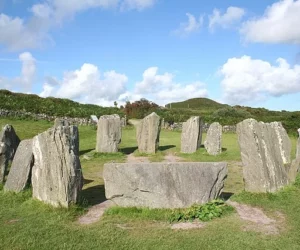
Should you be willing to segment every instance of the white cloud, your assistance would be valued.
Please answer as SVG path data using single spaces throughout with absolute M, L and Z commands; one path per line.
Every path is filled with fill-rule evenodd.
M 121 9 L 126 10 L 131 10 L 135 9 L 140 11 L 144 9 L 149 8 L 153 6 L 157 0 L 123 0 L 121 3 Z
M 240 31 L 244 37 L 246 41 L 252 42 L 273 43 L 283 43 L 300 44 L 300 31 L 299 27 L 300 15 L 300 0 L 292 1 L 294 0 L 283 0 L 273 4 L 266 9 L 264 14 L 260 17 L 248 21 L 244 23 Z
M 222 15 L 220 10 L 216 9 L 213 10 L 213 14 L 209 16 L 209 27 L 210 31 L 213 31 L 216 26 L 219 26 L 225 29 L 228 28 L 232 27 L 235 24 L 240 21 L 245 14 L 245 10 L 241 8 L 237 7 L 228 7 L 225 13 Z
M 30 19 L 30 20 L 26 22 L 22 19 L 18 17 L 13 18 L 4 14 L 0 14 L 0 44 L 7 46 L 11 50 L 19 50 L 25 48 L 33 48 L 41 46 L 41 41 L 50 40 L 47 34 L 47 26 L 45 22 L 34 17 Z
M 174 34 L 180 36 L 187 36 L 192 33 L 198 32 L 201 28 L 203 26 L 204 18 L 203 16 L 200 16 L 198 19 L 193 15 L 189 13 L 186 13 L 187 18 L 188 16 L 188 21 L 186 22 L 180 23 L 179 28 L 173 31 Z
M 127 87 L 128 79 L 126 75 L 112 71 L 104 72 L 102 76 L 99 70 L 94 64 L 85 64 L 79 69 L 72 71 L 65 72 L 62 80 L 58 80 L 54 78 L 47 78 L 43 86 L 43 90 L 39 95 L 43 97 L 51 96 L 63 98 L 67 98 L 84 103 L 91 103 L 106 106 L 112 106 L 114 101 L 117 101 L 119 105 L 124 105 L 128 101 L 134 101 L 145 98 L 158 104 L 163 105 L 169 102 L 183 100 L 190 98 L 207 96 L 207 91 L 203 83 L 199 82 L 195 82 L 187 84 L 176 83 L 174 80 L 174 75 L 167 72 L 161 75 L 158 74 L 158 67 L 150 67 L 144 71 L 142 81 L 135 84 L 131 92 Z
M 72 99 L 84 103 L 92 103 L 101 105 L 105 105 L 110 104 L 112 107 L 113 101 L 118 100 L 120 95 L 126 91 L 126 84 L 128 80 L 127 76 L 113 71 L 104 72 L 102 77 L 99 69 L 95 65 L 86 63 L 79 69 L 72 71 L 65 72 L 62 80 L 58 81 L 52 78 L 47 79 L 43 86 L 43 90 L 40 94 L 41 97 L 52 96 Z
M 23 86 L 27 91 L 30 90 L 34 80 L 36 72 L 36 61 L 32 55 L 28 52 L 25 52 L 21 54 L 20 53 L 19 58 L 22 64 L 22 67 L 20 81 L 21 82 Z
M 19 55 L 19 60 L 22 66 L 21 67 L 21 71 L 20 76 L 18 76 L 14 78 L 8 78 L 4 76 L 0 76 L 0 88 L 8 89 L 13 91 L 17 91 L 17 90 L 21 91 L 30 92 L 35 79 L 36 71 L 36 61 L 34 57 L 28 52 L 23 53 Z
M 221 68 L 220 72 L 223 78 L 221 84 L 223 89 L 224 101 L 233 104 L 238 104 L 248 102 L 254 102 L 259 100 L 263 100 L 270 96 L 282 96 L 282 95 L 300 92 L 300 65 L 290 66 L 286 60 L 281 58 L 277 59 L 277 65 L 272 65 L 268 62 L 261 60 L 255 60 L 248 56 L 244 56 L 240 58 L 230 58 Z
M 44 0 L 44 2 L 32 5 L 30 9 L 31 15 L 29 18 L 25 19 L 18 17 L 12 17 L 2 13 L 0 13 L 0 43 L 12 50 L 18 50 L 41 47 L 46 42 L 52 42 L 52 41 L 48 33 L 52 29 L 58 26 L 61 26 L 66 19 L 73 18 L 77 13 L 85 11 L 92 8 L 100 8 L 105 9 L 114 8 L 132 10 L 142 10 L 150 7 L 154 5 L 156 1 L 154 0 L 75 0 Z
M 134 93 L 138 97 L 143 97 L 152 101 L 158 104 L 163 105 L 170 102 L 184 100 L 191 98 L 204 97 L 208 95 L 207 91 L 204 84 L 200 82 L 195 82 L 187 84 L 179 83 L 174 82 L 174 75 L 167 72 L 161 75 L 158 74 L 158 67 L 150 67 L 144 71 L 143 76 L 143 81 L 136 83 Z

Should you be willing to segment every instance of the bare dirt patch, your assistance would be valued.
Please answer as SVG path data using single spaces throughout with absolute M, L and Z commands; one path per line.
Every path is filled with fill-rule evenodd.
M 150 163 L 150 159 L 149 161 L 148 157 L 142 157 L 138 156 L 140 157 L 134 156 L 134 154 L 132 153 L 128 155 L 127 158 L 126 162 L 129 163 Z
M 99 204 L 92 206 L 85 215 L 81 216 L 78 220 L 79 223 L 83 225 L 86 225 L 94 223 L 100 220 L 100 219 L 103 215 L 106 209 L 112 206 L 113 204 L 114 203 L 108 200 Z
M 170 153 L 166 155 L 165 154 L 163 162 L 183 162 L 184 160 L 183 158 Z
M 262 210 L 262 209 L 243 204 L 240 204 L 236 202 L 231 201 L 227 201 L 227 203 L 235 208 L 238 214 L 241 219 L 248 222 L 248 223 L 244 228 L 245 231 L 255 231 L 263 233 L 269 235 L 279 235 L 282 228 L 285 221 L 285 218 L 283 214 L 279 212 L 276 212 L 273 218 L 268 217 Z

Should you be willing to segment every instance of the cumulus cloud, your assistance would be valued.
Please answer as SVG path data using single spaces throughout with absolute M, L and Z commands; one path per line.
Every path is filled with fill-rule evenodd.
M 142 10 L 153 6 L 156 1 L 154 0 L 88 0 L 84 1 L 80 0 L 44 0 L 44 1 L 34 5 L 29 8 L 31 14 L 28 19 L 17 17 L 12 17 L 0 12 L 0 43 L 12 50 L 18 50 L 41 47 L 45 42 L 54 43 L 49 35 L 49 31 L 57 26 L 61 26 L 66 19 L 73 18 L 77 13 L 85 11 L 92 8 L 103 8 L 101 9 L 117 8 L 125 10 Z
M 183 100 L 190 98 L 207 96 L 207 91 L 204 84 L 200 82 L 195 82 L 187 84 L 177 83 L 174 80 L 174 75 L 167 72 L 160 75 L 157 67 L 151 67 L 145 70 L 142 77 L 142 81 L 138 82 L 134 85 L 132 90 L 129 90 L 127 85 L 128 79 L 126 75 L 118 73 L 114 71 L 108 71 L 101 74 L 100 70 L 95 65 L 86 63 L 79 69 L 72 71 L 65 72 L 63 79 L 59 80 L 49 76 L 45 81 L 43 86 L 43 90 L 39 95 L 43 97 L 54 96 L 54 97 L 67 98 L 84 103 L 91 103 L 106 106 L 112 106 L 114 101 L 116 101 L 121 105 L 125 104 L 128 101 L 135 101 L 144 98 L 159 104 L 163 105 L 169 102 Z
M 201 28 L 203 26 L 204 18 L 203 16 L 200 16 L 198 19 L 193 15 L 189 13 L 186 13 L 187 18 L 188 16 L 188 21 L 186 22 L 180 23 L 179 27 L 175 30 L 172 32 L 176 35 L 181 36 L 187 36 L 192 33 L 198 32 Z
M 14 77 L 16 78 L 8 78 L 4 76 L 0 76 L 0 88 L 8 89 L 13 91 L 17 91 L 17 90 L 21 91 L 30 92 L 35 79 L 36 71 L 36 61 L 34 57 L 29 52 L 25 52 L 19 55 L 19 60 L 21 64 L 21 69 L 20 76 Z
M 158 74 L 158 67 L 150 67 L 144 71 L 142 81 L 136 83 L 135 87 L 134 92 L 137 96 L 141 96 L 157 103 L 163 105 L 170 102 L 184 100 L 190 98 L 202 97 L 206 97 L 208 94 L 204 84 L 200 82 L 194 82 L 186 84 L 174 82 L 174 75 L 167 72 L 163 74 Z
M 281 43 L 300 44 L 300 37 L 299 20 L 300 12 L 300 0 L 283 0 L 273 4 L 266 9 L 264 14 L 260 17 L 255 18 L 244 23 L 240 31 L 246 41 L 252 42 L 271 43 Z
M 245 10 L 241 8 L 237 7 L 228 7 L 225 13 L 221 15 L 221 11 L 219 9 L 215 9 L 213 10 L 213 14 L 209 16 L 209 27 L 210 31 L 212 31 L 216 28 L 215 27 L 219 26 L 225 29 L 228 28 L 232 27 L 235 24 L 240 21 L 245 14 Z
M 104 72 L 102 77 L 100 70 L 95 65 L 86 63 L 79 69 L 72 71 L 65 72 L 62 80 L 57 80 L 53 78 L 47 78 L 43 86 L 43 90 L 39 95 L 43 97 L 52 96 L 72 99 L 84 103 L 92 103 L 102 105 L 112 105 L 114 100 L 118 100 L 120 95 L 126 91 L 126 84 L 128 80 L 127 76 L 113 71 Z
M 239 104 L 247 102 L 253 102 L 266 99 L 268 97 L 273 96 L 273 97 L 300 92 L 300 65 L 291 66 L 285 59 L 279 58 L 277 60 L 277 65 L 273 65 L 266 61 L 253 59 L 249 56 L 244 56 L 240 58 L 230 58 L 221 68 L 220 73 L 223 78 L 220 85 L 223 87 L 224 101 L 233 104 Z

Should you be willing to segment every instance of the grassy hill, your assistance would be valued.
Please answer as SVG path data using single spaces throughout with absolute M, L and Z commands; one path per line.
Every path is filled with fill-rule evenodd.
M 170 103 L 165 105 L 166 108 L 174 109 L 187 109 L 185 108 L 201 110 L 203 111 L 208 110 L 213 111 L 224 107 L 228 107 L 229 105 L 219 103 L 210 99 L 206 98 L 194 98 L 184 101 L 180 102 Z
M 109 108 L 96 105 L 88 104 L 81 104 L 68 99 L 55 98 L 51 97 L 46 98 L 42 98 L 37 95 L 30 94 L 16 93 L 11 92 L 7 90 L 0 90 L 0 108 L 9 110 L 31 112 L 37 114 L 44 114 L 63 117 L 63 116 L 83 118 L 88 117 L 91 115 L 95 115 L 100 116 L 100 115 L 117 113 L 118 114 L 122 114 L 118 108 L 110 107 Z

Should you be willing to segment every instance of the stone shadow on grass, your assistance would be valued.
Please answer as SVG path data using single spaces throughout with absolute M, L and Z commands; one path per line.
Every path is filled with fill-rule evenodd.
M 164 151 L 169 149 L 177 147 L 174 145 L 167 145 L 165 146 L 159 146 L 158 150 L 160 151 Z
M 88 203 L 88 204 L 92 205 L 96 205 L 101 203 L 107 200 L 105 196 L 105 189 L 103 183 L 102 185 L 98 185 L 87 188 L 83 190 L 82 189 L 82 194 L 83 198 L 87 199 Z
M 139 148 L 136 146 L 134 147 L 121 148 L 120 151 L 121 152 L 124 154 L 128 155 L 132 153 Z
M 226 201 L 229 200 L 232 195 L 234 195 L 234 193 L 230 192 L 223 192 L 220 194 L 220 198 Z
M 88 184 L 94 181 L 95 180 L 84 179 L 83 183 L 85 184 L 83 185 Z
M 79 156 L 83 155 L 90 152 L 91 151 L 95 149 L 96 148 L 91 148 L 93 149 L 90 149 L 79 151 Z
M 222 146 L 222 152 L 226 152 L 227 150 L 227 148 L 223 148 Z

